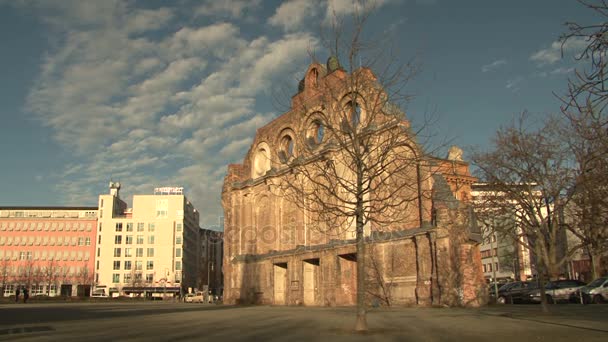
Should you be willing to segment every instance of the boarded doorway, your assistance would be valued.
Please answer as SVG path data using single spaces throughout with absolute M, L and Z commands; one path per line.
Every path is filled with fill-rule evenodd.
M 356 304 L 357 288 L 356 284 L 357 272 L 357 257 L 356 253 L 350 253 L 348 254 L 343 254 L 338 256 L 338 261 L 337 265 L 338 269 L 338 289 L 336 289 L 336 305 L 352 305 Z
M 303 301 L 305 305 L 317 305 L 318 291 L 318 285 L 319 263 L 319 258 L 311 259 L 304 260 L 303 265 Z
M 286 295 L 287 273 L 287 263 L 278 263 L 274 265 L 274 305 L 286 305 Z

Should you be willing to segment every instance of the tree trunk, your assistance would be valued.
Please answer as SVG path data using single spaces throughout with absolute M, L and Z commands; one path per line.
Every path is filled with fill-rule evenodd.
M 602 276 L 602 266 L 601 257 L 602 257 L 601 253 L 595 253 L 594 251 L 590 251 L 589 256 L 590 254 L 591 264 L 592 280 L 596 279 Z
M 365 296 L 366 291 L 365 290 L 365 243 L 363 221 L 363 217 L 359 214 L 356 218 L 356 237 L 357 247 L 356 245 L 357 253 L 357 315 L 355 327 L 355 332 L 364 332 L 368 330 L 366 317 Z
M 539 284 L 541 304 L 542 311 L 547 314 L 549 311 L 546 295 L 545 286 L 545 271 L 546 267 L 541 263 L 540 262 L 539 267 L 538 278 Z

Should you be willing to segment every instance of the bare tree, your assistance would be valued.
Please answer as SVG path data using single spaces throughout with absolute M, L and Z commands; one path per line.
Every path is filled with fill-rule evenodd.
M 54 259 L 49 259 L 45 265 L 42 270 L 45 282 L 47 289 L 47 295 L 51 296 L 50 295 L 50 291 L 52 286 L 57 287 L 57 282 L 59 275 L 59 271 L 57 263 Z
M 337 20 L 331 38 L 326 44 L 333 55 L 327 62 L 326 75 L 319 75 L 319 70 L 313 68 L 300 85 L 301 96 L 292 101 L 292 109 L 304 113 L 313 113 L 309 126 L 301 128 L 303 133 L 285 138 L 281 143 L 278 158 L 292 173 L 281 178 L 280 188 L 285 197 L 304 211 L 306 221 L 318 234 L 329 238 L 348 239 L 354 235 L 356 241 L 357 281 L 357 310 L 356 331 L 367 331 L 366 312 L 366 264 L 376 271 L 375 280 L 384 272 L 375 261 L 367 255 L 366 246 L 370 241 L 372 232 L 390 231 L 399 225 L 422 226 L 425 220 L 430 220 L 422 205 L 423 196 L 429 196 L 429 189 L 424 188 L 431 173 L 426 154 L 416 139 L 416 133 L 401 108 L 409 101 L 410 95 L 405 92 L 406 84 L 418 71 L 413 62 L 399 63 L 388 48 L 377 50 L 373 44 L 366 44 L 363 38 L 364 28 L 370 12 L 365 9 L 354 13 L 351 24 Z M 380 297 L 389 302 L 389 288 L 384 288 Z M 298 145 L 297 158 L 293 147 Z M 344 27 L 352 28 L 347 33 Z
M 608 118 L 606 111 L 608 96 L 606 66 L 606 55 L 608 51 L 608 2 L 604 0 L 598 1 L 578 1 L 600 16 L 601 23 L 585 25 L 572 22 L 566 23 L 568 30 L 562 37 L 562 50 L 567 44 L 580 40 L 584 41 L 585 47 L 575 58 L 586 63 L 586 69 L 576 70 L 574 76 L 569 79 L 567 93 L 558 96 L 562 102 L 561 110 L 568 124 L 563 131 L 563 135 L 567 140 L 577 167 L 577 183 L 574 191 L 573 202 L 568 211 L 573 234 L 584 243 L 592 263 L 592 272 L 594 277 L 600 277 L 604 271 L 602 264 L 602 256 L 608 255 Z
M 11 262 L 8 258 L 2 257 L 1 256 L 0 263 L 0 279 L 1 287 L 0 291 L 4 291 L 5 286 L 9 283 L 10 279 L 13 275 L 13 270 Z
M 500 217 L 512 217 L 516 224 L 497 225 L 493 228 L 506 234 L 516 234 L 517 242 L 532 251 L 536 257 L 543 309 L 547 310 L 544 286 L 546 273 L 552 278 L 556 278 L 562 273 L 563 267 L 570 257 L 582 245 L 566 246 L 566 227 L 562 214 L 572 197 L 572 189 L 576 176 L 570 165 L 570 154 L 559 133 L 559 122 L 550 119 L 546 121 L 542 127 L 536 130 L 530 129 L 525 114 L 517 122 L 510 126 L 501 128 L 497 131 L 491 151 L 477 151 L 472 158 L 478 168 L 480 178 L 486 182 L 491 191 L 477 201 L 477 205 L 491 210 L 488 214 Z

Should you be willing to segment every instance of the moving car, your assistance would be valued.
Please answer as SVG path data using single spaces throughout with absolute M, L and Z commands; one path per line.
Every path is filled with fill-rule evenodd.
M 577 292 L 573 293 L 574 300 L 580 300 L 580 294 L 582 294 L 585 303 L 594 303 L 598 304 L 601 303 L 608 302 L 608 277 L 602 277 L 596 279 L 585 286 L 581 287 Z
M 198 291 L 200 292 L 186 294 L 184 298 L 184 302 L 189 303 L 205 303 L 205 294 L 206 293 Z
M 567 301 L 572 298 L 572 294 L 585 285 L 585 283 L 581 281 L 575 280 L 558 280 L 554 281 L 549 281 L 545 286 L 545 296 L 548 303 L 552 304 L 561 301 Z M 541 301 L 540 289 L 535 289 L 528 292 L 529 301 L 536 303 L 540 303 Z

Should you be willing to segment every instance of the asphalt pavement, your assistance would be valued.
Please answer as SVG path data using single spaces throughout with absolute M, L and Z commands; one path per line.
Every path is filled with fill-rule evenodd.
M 352 332 L 355 318 L 355 309 L 349 307 L 327 308 L 258 306 L 246 307 L 185 303 L 145 302 L 108 302 L 104 303 L 54 303 L 0 304 L 0 340 L 39 341 L 207 341 L 312 341 L 515 341 L 608 341 L 608 305 L 554 305 L 550 314 L 543 314 L 538 305 L 511 305 L 486 307 L 481 309 L 446 308 L 407 308 L 373 309 L 368 313 L 369 332 L 363 335 Z

